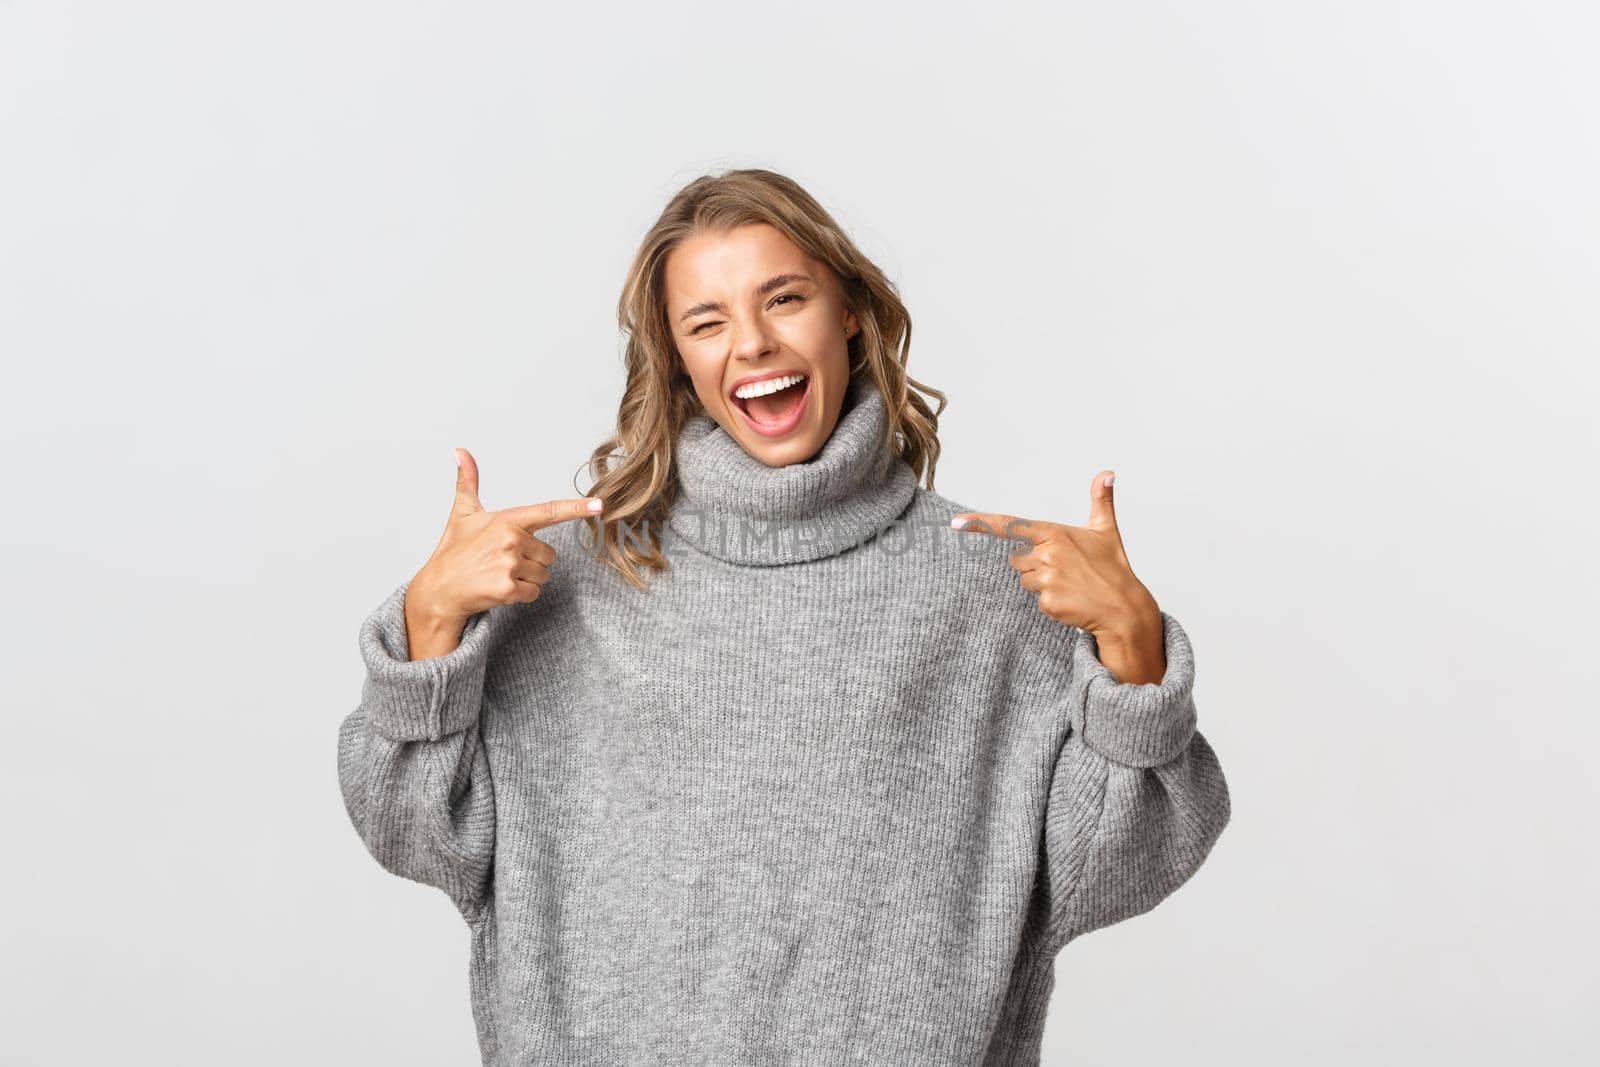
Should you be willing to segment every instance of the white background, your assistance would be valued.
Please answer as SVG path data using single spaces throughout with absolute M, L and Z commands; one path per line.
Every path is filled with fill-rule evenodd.
M 1576 3 L 1349 3 L 464 5 L 0 2 L 0 431 L 13 472 L 3 533 L 5 623 L 0 1030 L 6 1064 L 473 1064 L 465 927 L 444 895 L 381 871 L 346 822 L 335 774 L 336 725 L 360 698 L 359 621 L 432 551 L 454 492 L 453 446 L 473 449 L 491 509 L 577 494 L 579 466 L 612 425 L 622 384 L 615 304 L 632 249 L 673 190 L 707 169 L 767 165 L 806 184 L 896 281 L 915 318 L 912 375 L 949 393 L 936 489 L 971 506 L 1081 524 L 1097 469 L 1118 471 L 1118 513 L 1135 570 L 1196 643 L 1201 724 L 1230 777 L 1235 817 L 1201 873 L 1155 911 L 1067 946 L 1047 1034 L 1045 1064 L 1595 1063 L 1596 978 L 1595 416 L 1600 166 L 1594 8 Z

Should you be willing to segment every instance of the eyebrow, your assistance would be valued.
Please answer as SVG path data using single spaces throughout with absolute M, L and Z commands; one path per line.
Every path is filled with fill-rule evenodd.
M 770 278 L 757 287 L 756 292 L 758 296 L 763 296 L 778 288 L 796 281 L 815 282 L 805 274 L 785 273 Z M 680 317 L 680 321 L 684 321 L 692 317 L 714 311 L 728 314 L 728 309 L 722 302 L 707 301 L 695 305 L 684 312 Z

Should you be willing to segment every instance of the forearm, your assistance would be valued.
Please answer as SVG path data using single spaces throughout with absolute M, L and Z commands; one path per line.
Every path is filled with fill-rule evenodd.
M 405 587 L 392 592 L 360 628 L 360 651 L 366 667 L 361 703 L 340 722 L 338 744 L 338 776 L 349 818 L 372 855 L 391 872 L 445 890 L 466 913 L 479 905 L 488 891 L 494 846 L 495 802 L 481 735 L 484 681 L 494 637 L 492 612 L 447 636 L 451 647 L 429 656 L 429 647 L 402 649 L 410 626 L 404 606 Z M 415 636 L 423 647 L 428 642 L 420 626 Z
M 414 577 L 406 591 L 404 603 L 404 620 L 407 638 L 408 660 L 415 661 L 445 655 L 459 646 L 466 619 L 445 614 L 434 607 L 421 581 Z
M 405 611 L 405 622 L 409 660 L 414 661 L 445 655 L 459 647 L 465 620 L 431 614 L 422 609 L 407 604 Z
M 1068 677 L 1058 684 L 1071 721 L 1054 772 L 1046 814 L 1046 869 L 1050 919 L 1047 945 L 1053 950 L 1082 933 L 1149 910 L 1196 871 L 1230 819 L 1231 805 L 1227 783 L 1214 751 L 1196 728 L 1198 717 L 1193 697 L 1194 651 L 1178 621 L 1161 612 L 1162 646 L 1153 658 L 1147 650 L 1118 655 L 1125 646 L 1115 637 L 1099 648 L 1086 630 L 1072 644 Z M 1146 680 L 1131 663 L 1142 656 L 1160 676 Z M 1119 683 L 1111 673 L 1128 669 L 1132 681 Z
M 1138 619 L 1094 634 L 1100 662 L 1113 672 L 1119 682 L 1127 684 L 1161 683 L 1166 671 L 1164 628 L 1160 613 L 1156 610 L 1142 616 Z

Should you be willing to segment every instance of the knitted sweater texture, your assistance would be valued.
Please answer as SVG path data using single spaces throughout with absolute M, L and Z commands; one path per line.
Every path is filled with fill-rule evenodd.
M 782 1064 L 1037 1065 L 1058 950 L 1077 936 L 1152 909 L 1197 871 L 1230 818 L 1229 791 L 1215 754 L 1196 727 L 1193 650 L 1184 629 L 1163 611 L 1167 672 L 1160 683 L 1123 684 L 1099 660 L 1093 635 L 1044 616 L 1006 558 L 1026 543 L 949 528 L 964 507 L 922 487 L 889 445 L 883 397 L 858 378 L 829 440 L 810 462 L 767 468 L 703 414 L 684 428 L 675 453 L 681 495 L 661 536 L 672 567 L 640 592 L 593 557 L 591 530 L 575 521 L 538 532 L 559 554 L 539 599 L 473 615 L 450 654 L 409 662 L 401 585 L 361 624 L 358 642 L 367 669 L 360 704 L 339 724 L 338 775 L 348 817 L 372 856 L 389 872 L 442 889 L 469 927 L 471 1006 L 484 1065 Z

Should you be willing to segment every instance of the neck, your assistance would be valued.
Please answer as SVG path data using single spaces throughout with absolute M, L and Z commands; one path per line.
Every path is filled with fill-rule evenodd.
M 678 436 L 675 458 L 680 494 L 666 522 L 671 532 L 697 550 L 738 565 L 765 566 L 804 562 L 841 554 L 878 533 L 902 514 L 914 496 L 917 476 L 888 442 L 888 412 L 882 396 L 866 376 L 858 376 L 848 387 L 837 424 L 819 452 L 807 461 L 771 468 L 751 455 L 709 415 L 696 414 Z

